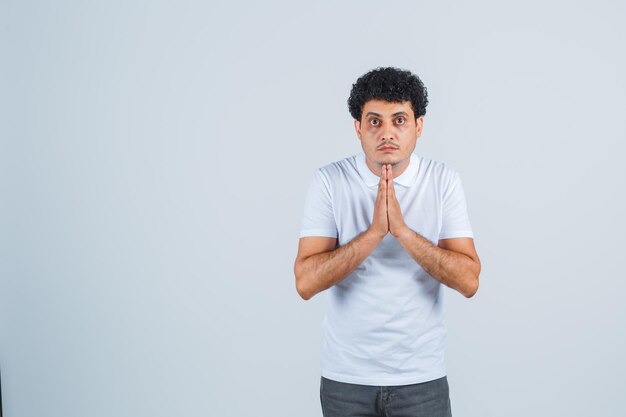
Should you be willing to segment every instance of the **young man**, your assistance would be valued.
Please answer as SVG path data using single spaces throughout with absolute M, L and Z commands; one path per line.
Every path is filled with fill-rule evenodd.
M 363 152 L 318 168 L 314 173 L 307 192 L 297 257 L 294 266 L 297 292 L 306 300 L 327 289 L 327 307 L 324 321 L 321 360 L 320 398 L 324 417 L 369 416 L 452 416 L 444 355 L 445 329 L 442 283 L 469 298 L 477 291 L 481 265 L 474 246 L 463 187 L 458 172 L 444 163 L 414 154 L 416 142 L 420 136 L 427 104 L 427 91 L 420 79 L 409 71 L 380 67 L 361 76 L 352 87 L 348 105 Z

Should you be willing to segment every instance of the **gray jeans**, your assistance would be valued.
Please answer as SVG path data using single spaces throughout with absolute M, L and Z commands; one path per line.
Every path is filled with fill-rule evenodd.
M 349 417 L 353 416 L 366 417 L 452 417 L 448 382 L 446 376 L 430 381 L 415 384 L 391 386 L 372 386 L 340 382 L 329 379 L 322 376 L 320 383 L 320 400 L 324 417 Z

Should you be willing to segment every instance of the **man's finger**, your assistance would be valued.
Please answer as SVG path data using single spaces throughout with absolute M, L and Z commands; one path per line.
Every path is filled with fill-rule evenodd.
M 392 168 L 390 164 L 388 167 L 388 196 L 392 198 L 395 198 L 395 189 L 393 181 L 393 177 Z
M 385 165 L 383 165 L 383 175 L 385 178 L 385 182 L 383 183 L 385 188 L 384 192 L 385 194 L 385 205 L 387 202 L 387 170 L 385 167 Z
M 381 172 L 379 183 L 378 192 L 377 198 L 382 198 L 384 195 L 385 197 L 385 192 L 384 188 L 386 188 L 386 182 L 384 172 L 384 168 Z

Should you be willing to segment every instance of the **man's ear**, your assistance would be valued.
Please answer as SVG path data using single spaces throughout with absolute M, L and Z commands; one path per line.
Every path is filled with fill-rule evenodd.
M 360 141 L 361 139 L 360 122 L 359 120 L 355 119 L 354 120 L 354 124 L 357 135 L 359 139 Z
M 421 135 L 422 130 L 423 126 L 423 121 L 424 117 L 423 115 L 416 119 L 416 133 L 418 137 Z

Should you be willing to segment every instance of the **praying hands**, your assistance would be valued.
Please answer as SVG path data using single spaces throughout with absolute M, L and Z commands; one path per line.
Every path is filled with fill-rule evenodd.
M 377 235 L 384 237 L 389 231 L 396 239 L 410 230 L 404 221 L 399 202 L 396 197 L 393 179 L 392 168 L 390 164 L 385 164 L 382 168 L 374 210 L 372 225 L 370 227 Z

